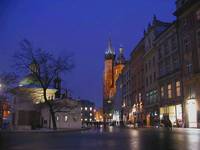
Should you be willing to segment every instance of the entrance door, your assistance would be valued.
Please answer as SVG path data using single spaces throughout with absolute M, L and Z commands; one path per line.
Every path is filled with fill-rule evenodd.
M 187 104 L 187 108 L 188 116 L 189 127 L 193 127 L 196 128 L 197 126 L 197 111 L 196 104 L 196 100 L 188 100 Z

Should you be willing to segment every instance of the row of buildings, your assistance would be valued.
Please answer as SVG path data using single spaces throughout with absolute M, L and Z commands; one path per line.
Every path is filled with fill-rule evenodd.
M 200 127 L 200 60 L 200 0 L 176 0 L 176 10 L 174 13 L 177 19 L 173 22 L 165 22 L 158 20 L 156 16 L 154 16 L 152 21 L 144 32 L 144 36 L 140 40 L 130 54 L 130 59 L 126 61 L 119 61 L 122 67 L 119 69 L 115 69 L 119 64 L 115 59 L 115 53 L 112 47 L 107 49 L 105 56 L 104 85 L 104 115 L 106 120 L 110 119 L 114 121 L 121 121 L 133 123 L 142 123 L 148 126 L 154 125 L 159 122 L 165 117 L 168 117 L 175 126 L 194 127 Z M 111 114 L 109 119 L 106 114 Z

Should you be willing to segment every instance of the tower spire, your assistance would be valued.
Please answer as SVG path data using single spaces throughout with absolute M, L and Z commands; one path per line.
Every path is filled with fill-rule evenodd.
M 108 43 L 108 47 L 106 53 L 107 54 L 113 54 L 114 55 L 115 54 L 114 50 L 112 46 L 112 41 L 110 35 L 109 37 Z
M 121 44 L 119 50 L 119 54 L 117 58 L 117 62 L 120 64 L 124 64 L 125 62 L 124 52 L 124 48 Z

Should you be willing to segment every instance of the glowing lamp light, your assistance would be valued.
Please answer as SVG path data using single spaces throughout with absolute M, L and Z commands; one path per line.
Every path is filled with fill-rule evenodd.
M 110 100 L 106 102 L 110 104 L 112 102 Z
M 41 102 L 37 101 L 34 103 L 38 104 Z
M 136 108 L 134 107 L 132 110 L 133 114 L 134 113 L 136 112 Z

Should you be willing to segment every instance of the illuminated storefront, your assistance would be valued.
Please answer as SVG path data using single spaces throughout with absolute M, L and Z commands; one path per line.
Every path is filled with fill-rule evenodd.
M 113 115 L 113 119 L 112 119 L 116 124 L 117 125 L 121 124 L 120 123 L 120 112 L 118 111 L 114 111 Z
M 186 108 L 188 120 L 188 127 L 192 127 L 196 128 L 197 126 L 197 108 L 196 99 L 189 99 L 186 103 Z
M 182 118 L 183 120 L 182 115 L 182 105 L 180 104 L 176 105 L 174 105 L 163 107 L 160 108 L 160 120 L 162 120 L 164 116 L 168 116 L 173 125 L 177 125 L 175 126 L 179 125 L 179 127 L 182 123 Z

